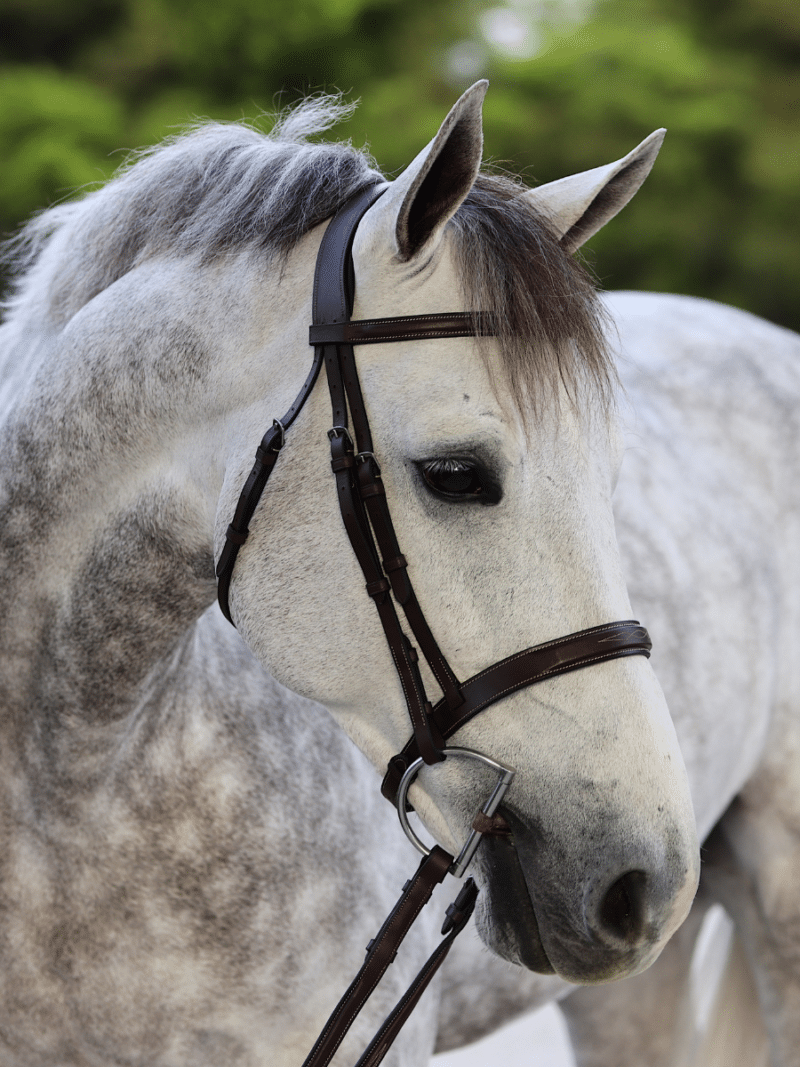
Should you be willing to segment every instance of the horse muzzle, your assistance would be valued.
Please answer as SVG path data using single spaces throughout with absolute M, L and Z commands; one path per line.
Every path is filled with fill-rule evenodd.
M 623 833 L 617 837 L 618 844 L 599 833 L 598 847 L 571 856 L 561 840 L 548 848 L 547 835 L 527 824 L 510 810 L 501 810 L 510 832 L 498 835 L 487 835 L 476 861 L 476 877 L 482 889 L 476 913 L 478 931 L 485 944 L 505 959 L 539 973 L 554 973 L 575 983 L 590 984 L 631 976 L 649 967 L 688 913 L 697 886 L 697 867 L 684 860 L 692 852 L 677 828 L 663 830 L 662 834 L 633 843 Z

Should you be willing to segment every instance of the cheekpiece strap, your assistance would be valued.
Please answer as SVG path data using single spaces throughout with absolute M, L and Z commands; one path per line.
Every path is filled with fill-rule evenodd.
M 458 707 L 462 702 L 456 677 L 442 653 L 419 606 L 394 529 L 373 444 L 353 348 L 360 337 L 368 337 L 368 343 L 442 336 L 473 336 L 488 329 L 486 317 L 461 312 L 380 319 L 350 321 L 354 298 L 354 275 L 351 252 L 357 223 L 383 190 L 365 189 L 344 205 L 330 223 L 321 241 L 315 272 L 313 300 L 313 320 L 309 337 L 317 352 L 322 351 L 331 400 L 331 465 L 337 482 L 337 497 L 345 530 L 364 577 L 366 591 L 375 605 L 404 693 L 417 747 L 426 764 L 442 761 L 442 740 L 433 724 L 416 651 L 402 629 L 391 593 L 396 599 L 450 707 Z
M 233 625 L 229 602 L 229 592 L 234 568 L 239 551 L 249 536 L 249 526 L 284 443 L 286 433 L 300 412 L 314 387 L 321 370 L 324 352 L 319 346 L 315 351 L 311 367 L 303 385 L 290 407 L 280 419 L 273 420 L 273 426 L 265 435 L 255 455 L 255 461 L 238 500 L 233 519 L 226 532 L 226 539 L 215 569 L 218 584 L 217 589 L 218 602 L 225 617 Z M 352 212 L 353 207 L 362 214 L 386 187 L 376 181 L 358 190 L 341 211 Z M 347 307 L 342 307 L 341 314 L 347 317 Z

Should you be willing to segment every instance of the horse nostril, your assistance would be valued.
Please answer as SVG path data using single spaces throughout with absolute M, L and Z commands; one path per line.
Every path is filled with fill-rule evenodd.
M 599 908 L 599 920 L 604 931 L 628 942 L 639 940 L 643 931 L 645 915 L 645 897 L 647 877 L 643 871 L 630 871 L 619 878 L 608 890 Z

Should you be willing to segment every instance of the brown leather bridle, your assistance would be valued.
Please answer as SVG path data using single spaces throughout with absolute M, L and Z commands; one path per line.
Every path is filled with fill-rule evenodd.
M 412 922 L 448 871 L 460 877 L 492 819 L 514 772 L 471 750 L 447 748 L 446 741 L 466 722 L 504 696 L 542 680 L 598 662 L 630 655 L 650 655 L 651 642 L 645 628 L 633 619 L 596 626 L 514 653 L 464 682 L 458 680 L 436 642 L 415 595 L 392 522 L 361 390 L 353 346 L 404 340 L 489 336 L 495 333 L 489 316 L 460 312 L 351 321 L 354 293 L 352 246 L 358 222 L 387 187 L 376 182 L 357 191 L 339 209 L 324 233 L 316 263 L 309 342 L 314 348 L 314 363 L 294 403 L 263 437 L 237 505 L 216 570 L 220 607 L 232 623 L 228 600 L 231 577 L 239 549 L 248 537 L 250 522 L 291 426 L 312 390 L 324 361 L 332 406 L 331 461 L 343 523 L 378 613 L 403 690 L 414 734 L 401 752 L 391 759 L 381 789 L 386 798 L 397 804 L 404 828 L 425 857 L 375 939 L 368 945 L 365 963 L 327 1023 L 303 1067 L 327 1067 L 351 1024 L 393 958 Z M 487 762 L 501 775 L 500 782 L 476 817 L 470 837 L 456 860 L 438 846 L 426 850 L 405 820 L 407 787 L 421 765 L 442 762 L 449 754 Z M 357 1063 L 357 1067 L 377 1067 L 471 913 L 478 890 L 469 878 L 448 911 L 442 933 L 446 935 Z M 394 601 L 401 605 L 406 621 L 444 695 L 433 707 L 428 699 L 418 666 L 417 651 L 401 627 Z

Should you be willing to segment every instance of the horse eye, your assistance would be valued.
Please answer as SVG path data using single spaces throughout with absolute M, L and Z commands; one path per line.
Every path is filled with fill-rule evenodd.
M 421 464 L 422 475 L 428 486 L 437 494 L 449 499 L 462 499 L 482 496 L 485 491 L 477 467 L 471 462 L 455 459 L 437 459 Z

